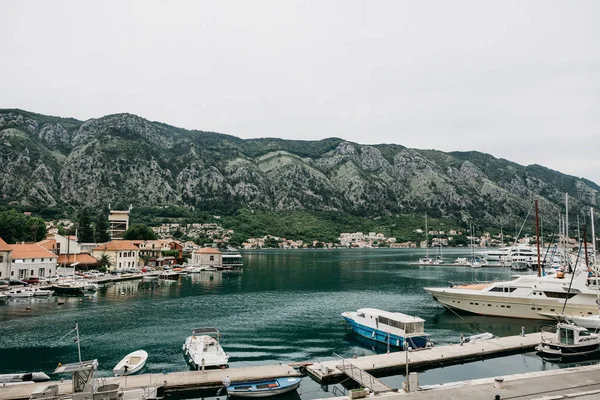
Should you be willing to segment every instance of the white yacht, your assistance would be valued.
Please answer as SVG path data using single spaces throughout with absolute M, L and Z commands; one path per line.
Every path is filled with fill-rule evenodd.
M 16 289 L 13 289 L 3 293 L 12 298 L 29 298 L 33 297 L 33 292 L 32 292 L 26 288 L 20 288 Z
M 219 344 L 220 332 L 215 328 L 197 328 L 192 330 L 192 335 L 187 338 L 182 348 L 192 369 L 198 370 L 202 370 L 206 368 L 223 367 L 227 367 L 229 356 Z
M 526 263 L 525 269 L 529 266 L 537 264 L 537 253 L 535 249 L 527 245 L 521 244 L 512 246 L 502 247 L 486 252 L 485 259 L 489 262 L 511 265 L 513 262 L 517 265 L 525 265 Z
M 51 297 L 54 292 L 53 290 L 39 289 L 41 288 L 33 287 L 28 287 L 23 289 L 24 291 L 31 292 L 34 297 Z
M 460 310 L 482 315 L 535 319 L 554 319 L 558 317 L 572 316 L 577 317 L 598 314 L 597 295 L 595 288 L 588 285 L 588 273 L 581 267 L 575 269 L 572 286 L 569 290 L 571 275 L 559 273 L 552 275 L 539 277 L 535 275 L 524 275 L 512 280 L 484 283 L 469 284 L 438 288 L 423 288 L 438 301 L 448 308 Z

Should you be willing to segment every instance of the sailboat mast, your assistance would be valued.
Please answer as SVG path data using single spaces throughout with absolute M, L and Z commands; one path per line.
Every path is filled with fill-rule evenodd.
M 539 228 L 539 223 L 538 204 L 538 200 L 536 197 L 535 202 L 536 224 L 536 235 L 537 255 L 538 277 L 541 277 L 542 275 L 540 256 L 540 249 Z
M 428 228 L 427 217 L 427 213 L 425 213 L 425 222 L 426 244 L 426 256 L 428 256 Z
M 597 302 L 600 306 L 600 292 L 598 271 L 598 267 L 596 261 L 596 245 L 595 243 L 596 241 L 594 225 L 594 212 L 593 207 L 590 208 L 591 222 L 592 242 L 593 258 L 593 262 L 595 273 L 596 280 Z M 600 307 L 599 309 L 599 314 L 600 312 Z

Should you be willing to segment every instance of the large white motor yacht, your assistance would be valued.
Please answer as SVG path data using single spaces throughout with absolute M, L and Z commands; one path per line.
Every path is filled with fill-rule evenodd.
M 468 284 L 439 288 L 423 288 L 447 308 L 455 309 L 483 315 L 535 319 L 554 319 L 558 317 L 573 316 L 585 316 L 598 314 L 596 286 L 589 285 L 588 274 L 583 268 L 577 268 L 574 273 L 572 285 L 569 290 L 571 275 L 560 273 L 548 276 L 524 275 L 513 280 L 485 283 Z

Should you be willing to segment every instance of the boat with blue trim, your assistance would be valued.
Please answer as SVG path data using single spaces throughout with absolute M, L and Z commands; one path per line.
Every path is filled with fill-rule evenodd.
M 429 335 L 424 333 L 424 319 L 397 312 L 392 312 L 371 308 L 363 308 L 353 312 L 345 312 L 341 314 L 345 320 L 357 334 L 370 339 L 396 347 L 404 348 L 406 342 L 408 347 L 413 349 L 430 347 L 431 343 Z
M 269 397 L 289 392 L 298 388 L 301 382 L 301 378 L 295 377 L 281 377 L 273 379 L 257 381 L 241 382 L 231 383 L 227 388 L 227 393 L 229 396 L 248 397 Z

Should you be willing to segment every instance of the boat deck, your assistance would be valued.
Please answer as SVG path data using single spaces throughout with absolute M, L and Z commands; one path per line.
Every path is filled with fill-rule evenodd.
M 540 342 L 540 333 L 532 333 L 524 336 L 512 336 L 472 342 L 472 343 L 445 345 L 423 350 L 408 352 L 408 363 L 411 370 L 421 370 L 470 361 L 496 357 L 503 355 L 517 353 L 534 349 Z M 361 369 L 376 375 L 382 376 L 387 373 L 402 372 L 406 366 L 407 356 L 405 352 L 398 352 L 360 357 L 356 359 L 344 359 L 343 364 L 351 363 Z M 319 383 L 332 383 L 342 380 L 345 375 L 338 367 L 340 360 L 332 360 L 311 365 L 306 367 L 307 373 Z

